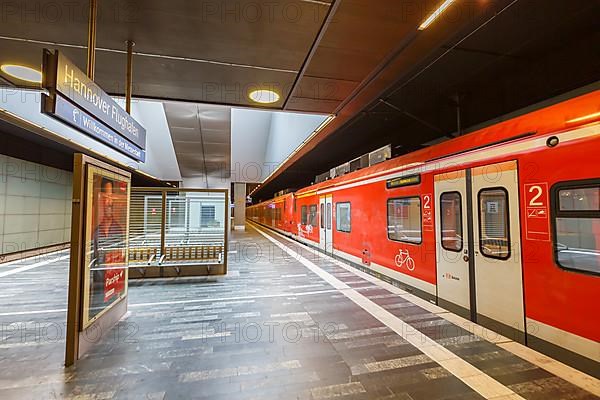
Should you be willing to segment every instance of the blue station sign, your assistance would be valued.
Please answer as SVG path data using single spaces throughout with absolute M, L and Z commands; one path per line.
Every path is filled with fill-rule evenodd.
M 62 95 L 57 94 L 55 100 L 55 111 L 53 116 L 76 129 L 103 142 L 130 157 L 141 162 L 145 162 L 145 151 L 136 145 L 123 138 L 106 125 L 90 115 L 85 111 L 80 109 L 67 100 Z

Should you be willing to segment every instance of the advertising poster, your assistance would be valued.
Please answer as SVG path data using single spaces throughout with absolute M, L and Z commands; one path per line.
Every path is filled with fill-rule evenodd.
M 87 170 L 86 187 L 85 267 L 83 324 L 85 328 L 127 294 L 128 233 L 130 186 L 130 179 L 94 166 L 89 166 Z

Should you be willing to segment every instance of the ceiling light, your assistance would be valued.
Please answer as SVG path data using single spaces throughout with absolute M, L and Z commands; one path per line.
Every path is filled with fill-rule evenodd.
M 455 2 L 455 0 L 445 0 L 443 4 L 436 10 L 420 25 L 418 29 L 420 30 L 424 30 L 430 26 L 451 4 Z
M 3 64 L 0 68 L 4 73 L 12 77 L 25 81 L 35 83 L 42 83 L 42 73 L 39 71 L 29 67 L 19 65 L 9 64 Z
M 249 94 L 249 98 L 255 102 L 265 104 L 270 104 L 275 103 L 280 100 L 280 95 L 274 91 L 263 89 L 253 91 Z
M 577 118 L 566 121 L 568 123 L 572 123 L 581 122 L 587 120 L 593 119 L 597 117 L 600 117 L 600 112 L 596 112 L 598 113 L 595 113 L 587 115 Z

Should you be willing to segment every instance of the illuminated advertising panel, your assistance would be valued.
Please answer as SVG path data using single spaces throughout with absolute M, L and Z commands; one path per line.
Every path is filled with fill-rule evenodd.
M 86 204 L 85 243 L 83 325 L 84 329 L 120 300 L 126 296 L 128 273 L 127 268 L 128 254 L 130 179 L 95 166 L 90 165 L 87 169 L 86 186 Z

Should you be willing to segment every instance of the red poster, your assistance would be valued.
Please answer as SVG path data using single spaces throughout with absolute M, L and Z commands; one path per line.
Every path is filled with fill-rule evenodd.
M 86 270 L 84 326 L 87 326 L 119 300 L 126 295 L 127 289 L 128 216 L 129 202 L 129 179 L 91 165 L 88 169 L 86 203 L 87 207 L 86 240 Z

